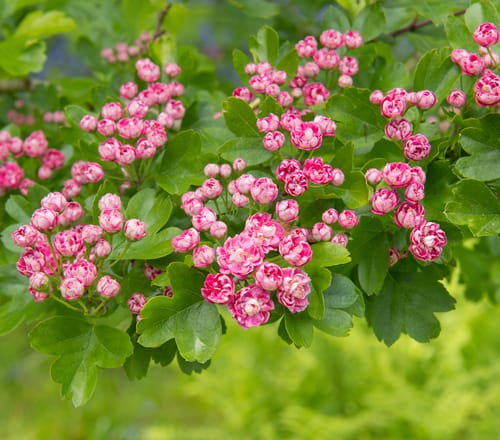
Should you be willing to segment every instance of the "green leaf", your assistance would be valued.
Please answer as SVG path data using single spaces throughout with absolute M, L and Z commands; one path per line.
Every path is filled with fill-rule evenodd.
M 148 234 L 153 234 L 163 227 L 170 217 L 172 210 L 172 202 L 166 193 L 162 192 L 156 196 L 156 190 L 149 188 L 140 191 L 133 196 L 128 203 L 126 213 L 128 218 L 136 218 L 146 223 Z
M 286 331 L 293 342 L 298 348 L 303 346 L 308 347 L 312 344 L 314 329 L 312 319 L 304 312 L 293 314 L 287 311 L 284 316 Z
M 49 190 L 44 186 L 35 183 L 32 187 L 30 187 L 26 197 L 19 195 L 10 196 L 5 205 L 6 212 L 16 221 L 23 224 L 29 224 L 31 219 L 32 214 L 37 207 L 39 207 L 41 199 L 48 194 Z
M 364 42 L 370 41 L 385 32 L 386 20 L 382 6 L 378 2 L 365 8 L 354 18 L 352 28 L 358 31 L 362 36 Z
M 413 89 L 418 91 L 428 89 L 432 91 L 436 94 L 438 104 L 444 100 L 461 74 L 460 68 L 452 62 L 449 56 L 450 52 L 448 48 L 443 49 L 434 49 L 428 52 L 421 58 L 416 67 L 414 77 Z
M 69 104 L 64 109 L 65 119 L 72 125 L 79 128 L 80 120 L 86 115 L 90 114 L 90 112 L 82 107 L 74 104 Z
M 477 45 L 474 41 L 470 36 L 471 34 L 468 29 L 464 21 L 463 17 L 459 17 L 450 15 L 447 19 L 445 26 L 446 33 L 448 41 L 450 45 L 453 49 L 462 48 L 467 50 L 473 52 L 477 49 Z
M 342 199 L 348 209 L 353 209 L 359 208 L 368 204 L 369 198 L 369 188 L 363 173 L 360 171 L 353 171 L 355 172 L 346 173 L 344 182 L 341 186 L 333 188 L 332 194 Z
M 443 207 L 446 203 L 454 198 L 452 191 L 453 185 L 457 180 L 456 176 L 452 171 L 449 162 L 444 160 L 439 160 L 431 163 L 428 168 L 426 174 L 426 179 L 425 188 L 426 196 L 422 202 L 425 209 L 427 219 L 433 221 L 447 221 L 447 217 L 443 214 Z
M 160 364 L 161 366 L 165 366 L 171 363 L 175 357 L 177 351 L 177 347 L 175 343 L 175 340 L 171 339 L 165 343 L 161 345 L 161 346 L 151 350 L 151 355 L 154 362 Z
M 155 59 L 162 65 L 164 65 L 170 62 L 176 62 L 176 45 L 175 40 L 173 36 L 169 34 L 164 34 L 150 43 L 150 47 Z M 137 6 L 137 4 L 134 5 Z
M 150 300 L 143 309 L 141 313 L 142 318 L 138 325 L 139 339 L 140 344 L 149 347 L 158 346 L 175 337 L 178 349 L 183 358 L 188 361 L 205 362 L 209 360 L 219 342 L 222 331 L 220 316 L 215 305 L 204 301 L 200 293 L 203 286 L 204 276 L 197 271 L 181 263 L 174 262 L 169 265 L 168 272 L 174 294 L 172 298 L 164 297 L 156 297 Z
M 248 42 L 249 50 L 253 55 L 256 62 L 263 61 L 267 61 L 272 65 L 274 65 L 278 57 L 279 51 L 279 37 L 277 32 L 272 28 L 268 26 L 263 26 L 258 32 L 256 36 L 251 35 Z
M 206 362 L 202 363 L 198 362 L 190 362 L 186 360 L 177 352 L 177 359 L 179 367 L 183 373 L 190 375 L 194 373 L 200 374 L 201 373 L 210 366 L 211 361 L 210 360 Z
M 159 258 L 170 254 L 173 250 L 171 243 L 171 239 L 182 232 L 178 227 L 170 227 L 155 233 L 149 233 L 141 240 L 133 242 L 128 241 L 125 237 L 120 234 L 115 236 L 112 242 L 113 249 L 109 257 L 110 260 L 120 259 L 121 260 L 127 260 L 142 259 L 146 260 Z
M 465 10 L 464 19 L 466 25 L 471 35 L 479 25 L 485 22 L 489 22 L 498 23 L 500 19 L 498 11 L 494 4 L 489 0 L 481 0 L 473 4 Z
M 321 243 L 316 243 L 311 246 L 312 250 L 312 257 L 311 262 L 304 267 L 307 272 L 309 267 L 327 267 L 344 264 L 348 263 L 351 260 L 349 252 L 346 248 L 337 244 L 329 242 L 319 242 Z
M 53 380 L 62 385 L 62 393 L 66 398 L 70 398 L 75 406 L 80 406 L 87 402 L 95 388 L 97 380 L 97 368 L 115 368 L 121 366 L 132 353 L 133 348 L 128 336 L 125 332 L 106 326 L 93 326 L 80 319 L 73 317 L 56 316 L 42 322 L 33 329 L 30 334 L 30 344 L 38 351 L 59 357 L 50 368 Z
M 448 202 L 445 207 L 445 214 L 449 221 L 457 225 L 467 225 L 473 234 L 477 237 L 500 234 L 500 202 L 497 196 L 484 183 L 474 180 L 465 179 L 454 185 L 453 192 L 455 196 L 455 201 Z
M 162 189 L 171 194 L 181 194 L 187 191 L 191 185 L 198 185 L 202 183 L 204 179 L 202 170 L 203 166 L 199 161 L 194 158 L 199 158 L 201 151 L 201 139 L 199 134 L 192 130 L 181 131 L 167 143 L 159 171 L 156 180 Z
M 321 267 L 307 267 L 307 274 L 311 279 L 312 289 L 309 298 L 309 304 L 307 310 L 308 314 L 314 319 L 321 319 L 324 317 L 325 309 L 325 304 L 323 292 L 331 285 L 332 275 L 329 269 Z
M 238 98 L 231 97 L 223 102 L 224 117 L 227 127 L 238 136 L 245 137 L 259 137 L 260 133 L 256 126 L 256 117 L 254 112 L 246 102 Z
M 353 231 L 349 243 L 349 248 L 352 254 L 354 262 L 358 262 L 358 274 L 359 282 L 364 291 L 369 295 L 378 293 L 382 289 L 389 265 L 389 244 L 387 235 L 381 222 L 378 218 L 362 216 L 358 225 Z
M 448 293 L 445 287 L 431 274 L 424 271 L 419 273 L 410 273 L 406 272 L 392 273 L 387 276 L 385 284 L 379 295 L 369 297 L 367 301 L 369 322 L 373 326 L 375 334 L 379 340 L 390 346 L 404 333 L 419 342 L 427 342 L 440 334 L 440 325 L 434 313 L 453 310 L 455 301 Z
M 292 78 L 295 74 L 300 61 L 300 59 L 295 48 L 292 49 L 285 53 L 279 60 L 275 69 L 285 71 L 287 74 L 287 78 Z
M 314 321 L 314 326 L 320 330 L 330 335 L 342 337 L 343 336 L 347 336 L 349 332 L 352 327 L 352 319 L 351 315 L 347 312 L 343 310 L 334 308 L 328 308 L 327 306 L 324 318 L 318 321 Z
M 25 37 L 30 38 L 43 39 L 59 33 L 67 32 L 73 29 L 76 25 L 73 19 L 69 18 L 62 11 L 51 11 L 47 12 L 37 11 L 33 11 L 26 15 L 18 26 L 14 35 L 16 37 Z
M 268 19 L 277 15 L 280 13 L 280 7 L 273 3 L 266 0 L 226 0 L 231 4 L 242 10 L 246 14 L 250 16 L 259 18 Z
M 239 77 L 242 82 L 246 83 L 249 77 L 245 72 L 245 67 L 250 61 L 245 53 L 238 49 L 234 49 L 232 55 L 233 65 Z
M 263 146 L 262 137 L 237 137 L 239 138 L 234 138 L 227 141 L 220 147 L 219 152 L 222 158 L 232 163 L 237 158 L 244 158 L 246 162 L 247 166 L 254 166 L 265 162 L 273 157 L 273 152 L 266 150 Z
M 151 358 L 152 349 L 144 347 L 134 342 L 133 347 L 134 350 L 132 355 L 127 358 L 124 364 L 124 368 L 128 378 L 131 380 L 141 379 L 141 378 L 145 377 L 148 371 Z
M 32 72 L 37 72 L 42 69 L 46 59 L 46 47 L 45 43 L 24 37 L 21 38 L 13 37 L 0 42 L 0 69 L 15 77 L 23 77 Z
M 385 119 L 381 115 L 378 106 L 370 104 L 369 99 L 370 91 L 366 89 L 359 89 L 352 87 L 344 90 L 342 94 L 335 94 L 331 96 L 327 103 L 327 113 L 337 124 L 336 137 L 345 143 L 352 141 L 355 147 L 355 154 L 363 154 L 370 151 L 375 143 L 384 136 Z
M 492 133 L 478 128 L 465 128 L 460 134 L 460 142 L 464 150 L 472 156 L 467 157 L 463 157 L 458 160 L 455 165 L 458 170 L 464 177 L 482 181 L 488 181 L 500 178 L 500 146 L 498 137 L 493 137 Z
M 0 277 L 0 284 L 2 288 L 0 294 L 0 335 L 8 334 L 24 321 L 31 311 L 35 309 L 36 305 L 28 291 L 28 285 L 21 277 L 14 266 L 3 265 Z
M 350 21 L 344 9 L 334 6 L 329 6 L 327 10 L 325 11 L 323 21 L 323 29 L 333 29 L 343 33 L 352 28 L 351 27 Z

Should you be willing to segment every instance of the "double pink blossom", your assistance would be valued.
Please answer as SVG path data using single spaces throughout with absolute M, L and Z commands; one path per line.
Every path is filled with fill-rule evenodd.
M 258 326 L 264 324 L 269 320 L 270 314 L 270 310 L 274 310 L 274 305 L 271 299 L 269 292 L 254 284 L 243 288 L 229 298 L 228 307 L 231 314 L 238 324 L 244 328 Z
M 217 248 L 217 261 L 219 265 L 221 273 L 233 275 L 240 279 L 244 278 L 253 271 L 256 267 L 262 263 L 264 253 L 261 246 L 255 243 L 255 241 L 246 234 L 242 233 L 229 238 L 225 242 L 223 246 Z
M 201 290 L 202 295 L 208 302 L 220 304 L 226 304 L 235 293 L 235 284 L 233 278 L 227 274 L 219 273 L 214 274 L 208 274 L 205 279 L 203 288 Z
M 310 279 L 305 272 L 297 268 L 283 268 L 282 271 L 283 276 L 281 285 L 277 290 L 277 298 L 280 303 L 290 311 L 293 313 L 297 313 L 306 309 L 308 305 L 308 296 L 311 292 Z

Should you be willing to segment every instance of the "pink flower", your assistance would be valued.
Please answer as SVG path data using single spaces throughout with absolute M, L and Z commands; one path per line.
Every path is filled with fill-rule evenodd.
M 39 291 L 43 291 L 48 289 L 50 285 L 50 282 L 48 276 L 43 272 L 36 272 L 31 275 L 29 280 L 30 286 L 30 288 Z
M 60 254 L 67 257 L 73 257 L 77 255 L 83 248 L 83 242 L 81 233 L 80 233 L 75 230 L 72 229 L 59 232 L 54 236 L 53 240 L 53 244 L 56 251 Z
M 420 134 L 416 134 L 407 138 L 404 142 L 404 150 L 405 158 L 408 160 L 420 161 L 427 157 L 430 151 L 431 147 L 428 140 L 424 135 Z
M 101 211 L 108 209 L 111 209 L 120 210 L 122 206 L 122 202 L 120 197 L 116 194 L 110 193 L 106 193 L 99 199 L 98 206 Z
M 266 177 L 262 177 L 253 181 L 250 189 L 250 193 L 255 202 L 259 204 L 267 204 L 273 202 L 276 198 L 278 194 L 279 190 L 277 186 L 270 178 Z
M 338 214 L 337 210 L 333 208 L 330 208 L 323 212 L 322 217 L 322 221 L 328 225 L 330 225 L 338 221 Z
M 330 95 L 329 91 L 323 84 L 319 82 L 311 83 L 306 84 L 303 88 L 304 100 L 305 105 L 312 106 L 323 103 L 327 101 Z
M 24 152 L 27 156 L 32 157 L 39 157 L 44 155 L 48 147 L 48 143 L 46 137 L 42 131 L 39 130 L 32 133 L 24 140 L 23 147 Z
M 419 225 L 413 228 L 410 234 L 410 244 L 409 249 L 415 258 L 424 261 L 434 261 L 441 255 L 443 247 L 446 245 L 447 241 L 446 235 L 437 223 L 424 221 Z
M 282 200 L 276 203 L 275 209 L 277 217 L 282 221 L 289 223 L 294 221 L 298 219 L 299 209 L 299 205 L 295 200 L 291 199 L 285 199 L 287 200 Z
M 209 163 L 205 165 L 204 170 L 204 175 L 210 178 L 215 178 L 219 173 L 219 165 L 218 165 L 214 163 Z
M 280 149 L 283 145 L 285 141 L 285 137 L 283 133 L 279 131 L 270 131 L 263 137 L 263 142 L 264 148 L 270 151 L 276 151 Z
M 382 215 L 394 209 L 399 202 L 399 197 L 397 191 L 386 188 L 380 188 L 375 191 L 372 197 L 371 203 L 372 205 L 371 212 L 377 215 Z
M 474 53 L 469 53 L 459 60 L 459 65 L 463 73 L 469 76 L 475 76 L 482 72 L 485 66 L 484 61 L 478 54 Z
M 208 302 L 220 304 L 226 304 L 235 293 L 235 284 L 233 278 L 225 274 L 217 273 L 215 274 L 208 274 L 204 282 L 204 286 L 201 290 L 201 294 Z
M 354 211 L 350 210 L 344 210 L 339 214 L 338 221 L 339 225 L 343 228 L 347 229 L 351 229 L 357 226 L 359 222 L 359 219 Z
M 198 244 L 200 240 L 200 235 L 198 231 L 192 227 L 188 229 L 183 231 L 180 235 L 173 237 L 171 242 L 173 247 L 174 251 L 178 253 L 183 252 L 181 253 L 187 252 L 195 248 Z
M 371 93 L 369 99 L 370 103 L 375 104 L 380 104 L 384 97 L 384 95 L 382 91 L 378 89 L 377 89 L 372 92 Z
M 233 275 L 240 279 L 244 279 L 249 274 L 262 262 L 264 254 L 262 248 L 255 243 L 253 239 L 242 233 L 234 236 L 227 239 L 222 247 L 217 248 L 217 252 L 218 256 L 217 261 L 219 265 L 221 273 Z
M 139 315 L 142 309 L 145 305 L 147 302 L 147 298 L 141 293 L 136 292 L 132 294 L 127 303 L 128 307 L 132 314 Z
M 27 249 L 26 251 L 21 254 L 16 264 L 16 268 L 21 275 L 28 277 L 35 273 L 44 271 L 46 264 L 46 259 L 43 253 L 39 251 L 31 249 Z
M 348 237 L 346 234 L 342 233 L 338 233 L 332 238 L 331 242 L 335 244 L 337 244 L 341 246 L 346 247 L 348 242 Z
M 463 106 L 466 102 L 466 95 L 463 91 L 458 89 L 453 89 L 449 94 L 446 99 L 448 103 L 454 107 L 458 108 Z
M 156 81 L 160 78 L 161 74 L 160 68 L 149 59 L 145 58 L 137 60 L 135 66 L 137 70 L 137 74 L 140 79 L 147 82 L 152 82 Z
M 191 192 L 184 193 L 181 197 L 181 208 L 187 215 L 192 216 L 200 212 L 203 207 L 203 201 L 196 197 L 195 193 L 191 191 Z
M 300 116 L 296 112 L 289 110 L 281 115 L 280 122 L 281 127 L 285 130 L 290 131 L 294 130 L 299 128 L 299 127 L 303 122 Z
M 85 288 L 82 282 L 77 278 L 72 277 L 64 278 L 60 285 L 60 289 L 62 296 L 65 300 L 74 300 L 79 298 L 83 295 Z
M 333 179 L 333 171 L 331 165 L 327 164 L 324 164 L 322 157 L 313 157 L 313 158 L 305 160 L 304 165 L 303 171 L 311 183 L 319 185 L 329 184 Z
M 335 50 L 330 50 L 327 48 L 323 48 L 316 51 L 314 55 L 314 60 L 318 67 L 325 70 L 333 69 L 339 65 L 339 56 Z
M 141 135 L 144 125 L 143 120 L 136 117 L 132 117 L 130 118 L 124 118 L 119 120 L 116 126 L 119 134 L 122 138 L 127 139 L 133 139 L 138 137 Z
M 166 103 L 165 108 L 165 113 L 170 116 L 177 120 L 183 118 L 185 113 L 185 109 L 182 102 L 178 100 L 175 100 L 171 99 Z
M 103 119 L 110 119 L 114 121 L 116 121 L 120 119 L 123 115 L 123 110 L 120 103 L 118 102 L 111 102 L 104 104 L 102 108 L 101 109 L 101 115 Z
M 325 223 L 321 222 L 319 222 L 314 224 L 311 230 L 311 236 L 314 241 L 327 241 L 331 240 L 332 236 L 332 228 Z
M 280 303 L 293 313 L 297 313 L 306 309 L 308 305 L 308 296 L 311 291 L 310 279 L 305 272 L 297 268 L 282 268 L 283 280 L 281 287 L 277 291 L 277 298 Z
M 114 297 L 119 294 L 121 288 L 120 283 L 110 276 L 106 275 L 99 279 L 96 289 L 98 293 L 102 296 L 110 298 Z
M 254 274 L 256 285 L 265 290 L 272 291 L 278 289 L 282 284 L 282 280 L 283 276 L 281 267 L 274 263 L 264 262 L 257 269 Z
M 345 176 L 342 170 L 338 168 L 333 168 L 332 171 L 332 181 L 331 183 L 335 186 L 339 186 L 343 184 L 345 179 Z M 329 165 L 324 165 L 327 166 Z
M 285 182 L 287 176 L 292 173 L 296 171 L 301 171 L 301 164 L 298 160 L 294 159 L 284 159 L 276 169 L 276 176 L 279 181 Z
M 344 43 L 343 34 L 336 30 L 331 29 L 329 30 L 324 30 L 320 36 L 320 41 L 322 45 L 327 47 L 331 49 L 336 49 L 342 47 Z
M 132 99 L 138 92 L 138 87 L 136 83 L 132 82 L 126 82 L 120 86 L 120 97 L 123 99 Z
M 126 221 L 123 228 L 124 234 L 128 240 L 135 241 L 139 240 L 145 237 L 147 233 L 146 224 L 140 220 L 132 218 Z
M 227 233 L 228 228 L 226 224 L 221 221 L 217 221 L 212 224 L 211 225 L 209 231 L 211 236 L 219 239 L 224 238 L 224 237 Z
M 97 131 L 103 136 L 104 136 L 108 137 L 113 135 L 116 129 L 116 123 L 111 119 L 102 119 L 97 122 Z
M 94 245 L 99 240 L 103 237 L 103 230 L 99 226 L 91 224 L 87 224 L 82 226 L 81 233 L 82 239 L 84 243 Z
M 106 258 L 111 253 L 112 249 L 112 248 L 111 244 L 107 241 L 103 239 L 99 239 L 96 243 L 93 249 L 97 258 Z
M 363 40 L 361 35 L 357 32 L 355 31 L 349 30 L 344 33 L 344 42 L 347 47 L 351 49 L 357 48 L 361 46 L 363 44 Z
M 254 96 L 253 94 L 248 88 L 244 87 L 239 87 L 235 89 L 234 89 L 232 93 L 232 96 L 243 100 L 246 102 L 251 102 Z
M 285 233 L 280 223 L 275 220 L 270 219 L 257 223 L 252 222 L 251 218 L 260 215 L 257 213 L 247 219 L 247 220 L 244 232 L 250 238 L 254 241 L 255 245 L 259 246 L 264 253 L 267 253 L 272 250 L 277 250 L 279 242 Z
M 148 159 L 153 157 L 156 153 L 157 148 L 151 142 L 144 138 L 141 138 L 137 140 L 135 151 L 135 157 L 138 159 Z
M 388 94 L 381 100 L 380 105 L 380 110 L 383 117 L 389 118 L 393 118 L 401 116 L 405 113 L 406 109 L 406 101 L 405 96 L 397 95 L 390 95 Z
M 417 181 L 411 183 L 406 187 L 405 192 L 405 197 L 407 201 L 413 202 L 417 202 L 423 199 L 424 197 L 424 185 L 421 183 Z
M 77 202 L 72 201 L 67 204 L 63 212 L 59 215 L 58 220 L 59 225 L 64 226 L 77 221 L 81 219 L 85 215 L 84 210 L 82 206 Z
M 12 189 L 19 187 L 22 180 L 24 176 L 24 172 L 22 168 L 15 162 L 6 162 L 0 166 L 0 193 L 3 188 Z
M 343 75 L 351 76 L 356 74 L 357 73 L 359 69 L 357 59 L 353 57 L 347 56 L 345 56 L 340 60 L 339 65 L 339 72 Z
M 201 246 L 197 247 L 193 250 L 192 256 L 193 260 L 193 266 L 196 267 L 201 268 L 209 266 L 212 264 L 215 258 L 215 249 L 206 245 Z
M 99 224 L 102 229 L 106 232 L 113 233 L 118 232 L 121 230 L 124 223 L 124 217 L 120 210 L 116 209 L 104 209 L 99 216 Z
M 312 255 L 312 250 L 309 243 L 297 236 L 290 234 L 282 239 L 279 244 L 279 252 L 282 257 L 290 264 L 294 266 L 302 266 L 310 262 Z
M 229 298 L 228 307 L 231 314 L 238 324 L 243 327 L 247 328 L 264 324 L 269 320 L 270 315 L 269 311 L 274 309 L 274 305 L 268 292 L 255 285 L 255 283 L 243 288 Z
M 416 104 L 420 110 L 425 110 L 432 108 L 435 105 L 437 100 L 436 96 L 432 91 L 428 90 L 417 91 L 417 102 Z
M 42 232 L 46 232 L 50 231 L 55 228 L 58 224 L 58 216 L 57 212 L 47 208 L 39 208 L 33 212 L 31 219 L 31 225 L 39 231 Z
M 80 193 L 81 189 L 81 184 L 77 181 L 74 179 L 69 179 L 64 182 L 63 187 L 63 192 L 62 190 L 63 195 L 67 198 L 72 198 L 76 196 Z
M 475 99 L 478 105 L 483 106 L 494 106 L 500 103 L 500 77 L 494 73 L 490 70 L 486 70 L 484 75 L 480 77 L 474 86 Z
M 216 179 L 212 177 L 204 181 L 201 187 L 201 191 L 202 191 L 206 199 L 214 199 L 218 197 L 222 194 L 223 188 L 219 180 Z
M 285 189 L 284 187 L 286 193 L 292 196 L 297 197 L 303 194 L 308 188 L 308 179 L 306 175 L 303 171 L 297 170 L 286 176 L 285 183 Z
M 316 39 L 312 36 L 308 36 L 301 40 L 297 43 L 296 43 L 295 47 L 300 58 L 301 57 L 312 57 L 316 51 L 317 47 L 317 43 Z
M 82 117 L 79 124 L 81 129 L 88 132 L 93 131 L 97 128 L 97 119 L 95 116 L 87 114 Z
M 407 163 L 401 162 L 390 162 L 385 165 L 382 172 L 383 178 L 387 184 L 394 188 L 398 188 L 407 186 L 412 180 L 411 167 Z
M 167 75 L 168 76 L 172 78 L 177 76 L 180 75 L 181 71 L 181 67 L 176 63 L 171 62 L 164 65 L 164 71 Z
M 239 173 L 240 172 L 244 171 L 244 170 L 246 167 L 246 161 L 242 158 L 236 158 L 233 162 L 232 166 L 233 170 Z
M 246 196 L 238 192 L 236 192 L 232 195 L 231 200 L 234 205 L 239 208 L 242 208 L 248 205 L 250 201 L 250 199 Z
M 217 220 L 217 214 L 212 208 L 208 208 L 204 207 L 196 214 L 192 216 L 192 223 L 193 227 L 199 231 L 204 231 L 209 230 L 210 226 Z
M 483 47 L 489 47 L 497 43 L 500 38 L 500 34 L 497 28 L 493 23 L 489 22 L 485 22 L 478 26 L 473 33 L 472 37 L 476 43 Z
M 52 170 L 59 169 L 63 168 L 65 158 L 64 153 L 58 150 L 54 149 L 48 149 L 42 158 L 42 164 Z
M 397 226 L 403 228 L 413 228 L 419 225 L 425 221 L 425 211 L 423 206 L 417 202 L 406 201 L 402 203 L 397 209 L 394 214 L 394 221 Z
M 29 225 L 22 225 L 15 230 L 11 235 L 13 242 L 18 246 L 23 248 L 32 246 L 35 242 L 39 234 L 35 228 Z
M 85 288 L 88 288 L 95 280 L 97 276 L 97 269 L 95 265 L 91 262 L 85 259 L 82 258 L 75 260 L 75 261 L 64 268 L 64 276 L 67 278 L 76 278 L 82 283 Z
M 412 126 L 411 122 L 404 118 L 400 118 L 398 119 L 394 119 L 387 123 L 384 128 L 384 132 L 387 138 L 392 139 L 403 140 L 411 136 L 412 130 Z
M 278 130 L 280 121 L 278 117 L 274 114 L 273 113 L 269 113 L 268 115 L 262 118 L 258 118 L 257 121 L 257 127 L 260 132 L 269 132 Z
M 221 164 L 220 167 L 220 176 L 225 179 L 230 177 L 232 173 L 232 169 L 230 165 L 228 164 Z
M 317 124 L 319 126 L 323 136 L 335 136 L 336 130 L 336 122 L 331 119 L 327 117 L 320 115 L 316 115 L 313 121 L 313 122 Z
M 395 265 L 401 258 L 401 256 L 397 249 L 393 247 L 390 247 L 389 250 L 389 267 L 391 267 Z

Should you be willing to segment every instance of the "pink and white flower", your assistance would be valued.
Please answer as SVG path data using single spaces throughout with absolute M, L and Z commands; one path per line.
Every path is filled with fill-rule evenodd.
M 204 282 L 204 286 L 201 290 L 201 294 L 208 302 L 220 304 L 226 304 L 235 293 L 235 284 L 233 278 L 227 274 L 217 273 L 215 274 L 208 274 Z
M 228 307 L 231 314 L 238 324 L 244 328 L 247 328 L 264 324 L 269 320 L 270 314 L 270 310 L 274 310 L 274 305 L 268 292 L 255 285 L 255 283 L 243 288 L 229 298 Z
M 102 296 L 110 298 L 114 297 L 118 295 L 121 289 L 120 283 L 109 275 L 105 275 L 99 279 L 96 289 L 98 293 Z
M 281 304 L 293 313 L 297 313 L 306 309 L 308 305 L 308 296 L 311 292 L 310 279 L 305 272 L 297 268 L 282 268 L 283 278 L 282 285 L 277 290 L 277 298 L 280 303 Z
M 124 234 L 127 239 L 132 241 L 136 241 L 141 239 L 146 236 L 147 232 L 146 224 L 142 221 L 138 219 L 133 218 L 126 221 L 123 227 Z
M 174 251 L 178 253 L 182 253 L 190 251 L 196 247 L 199 243 L 200 239 L 200 235 L 198 231 L 194 228 L 190 228 L 185 230 L 179 235 L 173 237 L 171 242 L 173 247 Z
M 255 243 L 255 241 L 246 234 L 242 233 L 229 238 L 225 242 L 223 246 L 217 248 L 217 261 L 219 265 L 221 273 L 233 275 L 240 279 L 244 279 L 248 275 L 262 262 L 264 254 L 262 247 Z

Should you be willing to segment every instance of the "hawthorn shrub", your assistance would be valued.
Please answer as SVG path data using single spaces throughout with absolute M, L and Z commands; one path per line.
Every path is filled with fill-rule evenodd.
M 217 51 L 185 46 L 174 24 L 191 7 L 150 0 L 136 11 L 132 1 L 110 6 L 67 1 L 56 10 L 29 1 L 0 8 L 6 25 L 0 45 L 1 90 L 5 94 L 0 135 L 0 185 L 2 230 L 0 332 L 6 334 L 24 321 L 29 324 L 32 348 L 56 357 L 50 374 L 76 406 L 86 403 L 95 388 L 99 368 L 124 368 L 131 380 L 145 376 L 151 361 L 165 366 L 175 359 L 186 374 L 207 368 L 230 318 L 246 329 L 276 322 L 278 338 L 297 347 L 310 346 L 316 330 L 335 336 L 347 336 L 355 317 L 366 318 L 378 339 L 391 346 L 403 333 L 422 343 L 438 336 L 441 329 L 435 313 L 453 310 L 455 301 L 443 283 L 458 269 L 468 298 L 499 301 L 498 258 L 500 251 L 499 150 L 500 104 L 498 1 L 423 2 L 381 1 L 319 5 L 309 27 L 315 32 L 297 34 L 293 12 L 286 24 L 277 19 L 286 8 L 264 0 L 223 6 L 232 13 L 266 22 L 249 36 L 247 48 L 235 48 L 231 54 L 238 83 L 233 85 L 215 66 Z M 46 38 L 67 32 L 68 52 L 90 71 L 88 76 L 47 74 L 44 80 L 29 75 L 45 66 Z M 113 7 L 116 30 L 107 28 L 95 16 Z

